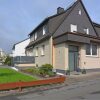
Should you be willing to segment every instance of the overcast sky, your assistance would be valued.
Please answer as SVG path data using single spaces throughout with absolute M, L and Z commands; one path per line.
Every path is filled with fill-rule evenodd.
M 0 0 L 0 49 L 1 47 L 4 51 L 9 52 L 11 51 L 12 47 L 13 44 L 28 37 L 28 35 L 42 20 L 48 16 L 52 15 L 56 13 L 56 8 L 60 6 L 65 8 L 66 9 L 71 3 L 75 1 L 76 0 Z M 83 0 L 83 1 L 88 12 L 92 20 L 96 22 L 100 23 L 100 0 Z

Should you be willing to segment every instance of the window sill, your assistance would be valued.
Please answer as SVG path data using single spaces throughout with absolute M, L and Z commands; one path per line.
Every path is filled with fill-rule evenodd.
M 86 55 L 86 57 L 98 58 L 100 57 L 98 55 L 94 56 L 96 55 Z
M 42 55 L 40 56 L 44 56 L 46 55 Z

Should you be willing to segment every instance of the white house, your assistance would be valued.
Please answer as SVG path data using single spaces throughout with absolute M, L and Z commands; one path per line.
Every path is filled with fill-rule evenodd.
M 0 64 L 1 66 L 4 61 L 6 57 L 6 53 L 0 48 Z
M 25 49 L 29 43 L 30 41 L 29 37 L 28 39 L 26 39 L 15 44 L 14 45 L 12 51 L 12 55 L 13 57 L 20 56 L 26 56 Z
M 4 51 L 0 48 L 0 57 L 4 56 L 5 55 Z

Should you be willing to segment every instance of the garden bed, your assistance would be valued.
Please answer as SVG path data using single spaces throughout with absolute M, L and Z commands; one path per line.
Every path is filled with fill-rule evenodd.
M 23 69 L 20 71 L 28 74 L 37 76 L 43 78 L 55 77 L 56 75 L 56 73 L 52 71 L 53 69 L 52 65 L 48 64 L 44 64 L 46 65 L 42 65 L 42 67 L 36 67 L 25 69 Z

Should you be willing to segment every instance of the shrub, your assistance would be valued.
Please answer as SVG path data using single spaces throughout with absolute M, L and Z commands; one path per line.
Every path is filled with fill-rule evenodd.
M 24 72 L 25 72 L 36 75 L 39 75 L 39 69 L 34 67 L 35 68 L 25 69 Z
M 56 75 L 56 73 L 51 71 L 49 71 L 48 74 L 51 78 L 52 77 Z
M 53 67 L 52 65 L 48 64 L 44 64 L 44 66 L 43 64 L 41 68 L 46 69 L 48 71 L 52 71 Z
M 37 75 L 41 74 L 40 73 L 38 68 L 33 68 L 32 74 Z
M 11 57 L 7 56 L 7 58 L 5 60 L 4 64 L 10 66 L 11 66 Z
M 43 66 L 39 68 L 39 70 L 40 74 L 44 76 L 47 75 L 48 75 L 48 73 L 52 72 L 53 66 L 49 64 L 44 64 L 46 65 L 41 65 Z
M 52 71 L 53 67 L 53 66 L 49 64 L 44 64 L 46 65 L 42 65 L 42 67 L 36 67 L 28 69 L 22 70 L 24 72 L 29 73 L 35 75 L 41 75 L 46 77 L 47 76 L 51 77 L 56 75 L 57 74 Z

